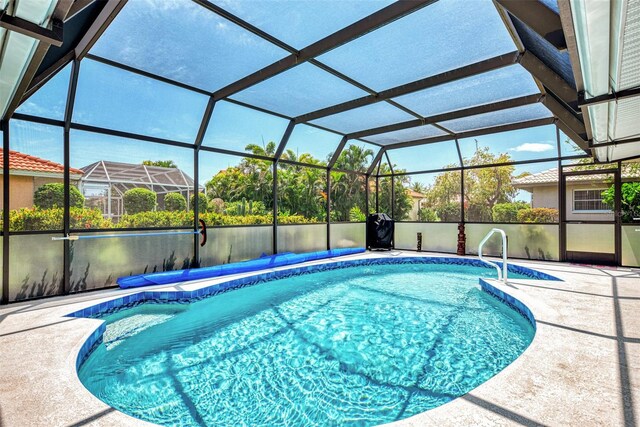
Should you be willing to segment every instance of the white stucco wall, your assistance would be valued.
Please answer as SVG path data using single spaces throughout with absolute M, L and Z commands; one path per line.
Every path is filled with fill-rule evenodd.
M 614 213 L 582 212 L 574 212 L 573 208 L 574 204 L 574 190 L 579 189 L 590 190 L 603 188 L 607 188 L 607 184 L 596 185 L 590 184 L 568 183 L 566 191 L 566 201 L 567 213 L 566 217 L 568 221 L 614 221 Z M 551 185 L 543 185 L 532 188 L 532 208 L 551 208 L 558 209 L 558 189 L 556 184 Z

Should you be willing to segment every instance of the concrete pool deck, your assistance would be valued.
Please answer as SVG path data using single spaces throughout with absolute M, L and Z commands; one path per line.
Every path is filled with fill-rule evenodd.
M 514 279 L 507 286 L 491 280 L 493 285 L 517 298 L 530 308 L 537 321 L 537 332 L 531 346 L 515 361 L 493 378 L 460 398 L 435 409 L 392 424 L 393 426 L 462 425 L 634 426 L 640 424 L 640 270 L 590 267 L 565 264 L 512 260 L 511 262 L 554 275 L 565 282 Z M 76 357 L 81 346 L 101 321 L 94 319 L 67 318 L 67 314 L 102 301 L 138 292 L 134 290 L 109 289 L 100 291 L 0 306 L 0 426 L 137 426 L 150 425 L 114 410 L 90 394 L 82 385 L 76 376 Z M 160 286 L 144 290 L 194 289 L 254 273 L 173 286 Z M 340 260 L 394 256 L 390 252 L 377 252 L 344 257 Z M 438 254 L 395 251 L 407 256 L 443 256 Z M 316 264 L 334 260 L 325 260 L 305 264 Z

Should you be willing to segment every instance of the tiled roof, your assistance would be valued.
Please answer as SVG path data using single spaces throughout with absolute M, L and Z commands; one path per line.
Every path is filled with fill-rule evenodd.
M 9 163 L 9 169 L 29 172 L 63 174 L 64 172 L 64 165 L 48 160 L 18 152 L 19 151 L 10 150 Z M 78 169 L 70 168 L 70 173 L 79 175 L 83 174 L 83 171 Z M 4 155 L 3 150 L 0 148 L 0 164 L 2 164 Z
M 521 186 L 530 186 L 538 184 L 548 184 L 557 183 L 559 179 L 558 170 L 557 168 L 553 168 L 544 171 L 519 178 L 513 180 L 513 183 L 516 187 Z M 586 182 L 595 181 L 602 181 L 608 178 L 606 174 L 597 174 L 593 175 L 575 175 L 566 177 L 568 181 L 582 181 Z M 623 164 L 622 171 L 622 179 L 640 178 L 640 170 Z
M 424 194 L 417 192 L 411 189 L 407 189 L 406 192 L 410 197 L 415 198 L 424 198 L 425 196 Z
M 558 181 L 558 172 L 557 168 L 553 168 L 537 173 L 533 174 L 520 178 L 514 179 L 512 183 L 516 186 L 525 184 L 526 185 L 536 184 L 553 183 Z

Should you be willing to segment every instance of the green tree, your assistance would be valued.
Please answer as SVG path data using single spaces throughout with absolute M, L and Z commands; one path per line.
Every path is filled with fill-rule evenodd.
M 165 210 L 170 211 L 186 211 L 187 203 L 185 198 L 182 194 L 178 193 L 169 193 L 164 196 L 164 202 Z
M 273 177 L 273 161 L 246 157 L 241 159 L 238 165 L 222 170 L 205 183 L 206 194 L 211 200 L 220 199 L 225 203 L 241 202 L 243 200 L 260 202 L 266 207 L 273 207 L 273 191 L 272 187 Z M 264 147 L 254 144 L 247 145 L 245 149 L 255 155 L 269 157 L 274 155 L 276 146 L 274 142 L 270 142 Z
M 155 210 L 157 202 L 157 196 L 155 192 L 145 188 L 133 188 L 125 192 L 123 196 L 123 201 L 125 212 L 130 215 L 136 214 L 142 212 L 146 212 Z
M 461 192 L 460 171 L 450 171 L 439 174 L 435 179 L 434 183 L 426 187 L 423 192 L 426 202 L 426 206 L 435 211 L 440 221 L 453 222 L 460 221 L 460 208 Z M 444 168 L 453 167 L 455 165 L 448 165 Z
M 628 223 L 632 222 L 634 218 L 640 217 L 640 182 L 626 182 L 621 184 L 621 222 Z M 603 202 L 612 207 L 615 206 L 615 194 L 614 185 L 612 185 L 602 193 L 602 198 Z
M 393 219 L 397 221 L 401 221 L 407 218 L 412 207 L 412 199 L 407 192 L 410 182 L 410 178 L 406 175 L 394 177 L 395 181 L 393 191 L 394 198 L 392 201 L 392 185 L 391 176 L 380 177 L 378 181 L 378 202 L 380 212 L 385 213 L 391 216 L 392 212 L 391 206 L 393 202 Z M 387 163 L 383 163 L 380 168 L 380 175 L 390 174 L 391 170 Z M 399 169 L 394 165 L 393 169 L 395 173 L 402 173 L 406 171 Z
M 518 191 L 512 184 L 515 167 L 511 165 L 504 166 L 469 169 L 465 171 L 465 193 L 464 197 L 467 209 L 466 220 L 471 221 L 492 221 L 492 209 L 496 204 L 511 202 Z M 490 153 L 488 147 L 478 148 L 467 164 L 471 166 L 491 164 L 498 164 L 510 162 L 512 157 L 505 153 L 497 155 Z
M 366 180 L 364 176 L 355 173 L 331 171 L 331 206 L 332 220 L 339 221 L 351 221 L 352 216 L 351 211 L 356 206 L 360 212 L 365 211 L 366 197 Z M 372 150 L 355 145 L 351 145 L 341 152 L 334 166 L 335 169 L 359 171 L 365 170 L 371 161 L 374 154 Z
M 144 160 L 141 164 L 148 166 L 155 166 L 169 168 L 177 168 L 177 166 L 173 160 L 159 160 L 155 161 L 149 160 Z
M 279 199 L 278 206 L 278 210 L 281 214 L 300 215 L 316 221 L 324 221 L 326 217 L 326 170 L 322 169 L 282 163 L 278 172 L 278 193 Z M 318 165 L 320 163 L 311 157 L 306 159 L 315 160 Z
M 354 144 L 350 145 L 341 152 L 334 166 L 335 169 L 349 170 L 362 172 L 366 171 L 374 156 L 373 150 L 365 148 L 364 146 L 358 146 Z
M 429 189 L 428 186 L 420 182 L 414 182 L 412 183 L 411 184 L 410 189 L 418 193 L 425 194 L 428 190 Z

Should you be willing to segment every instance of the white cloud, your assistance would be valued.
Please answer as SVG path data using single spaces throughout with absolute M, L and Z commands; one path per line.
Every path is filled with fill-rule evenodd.
M 547 143 L 524 143 L 514 148 L 510 149 L 510 151 L 523 152 L 536 152 L 534 153 L 549 151 L 554 149 L 554 145 Z

